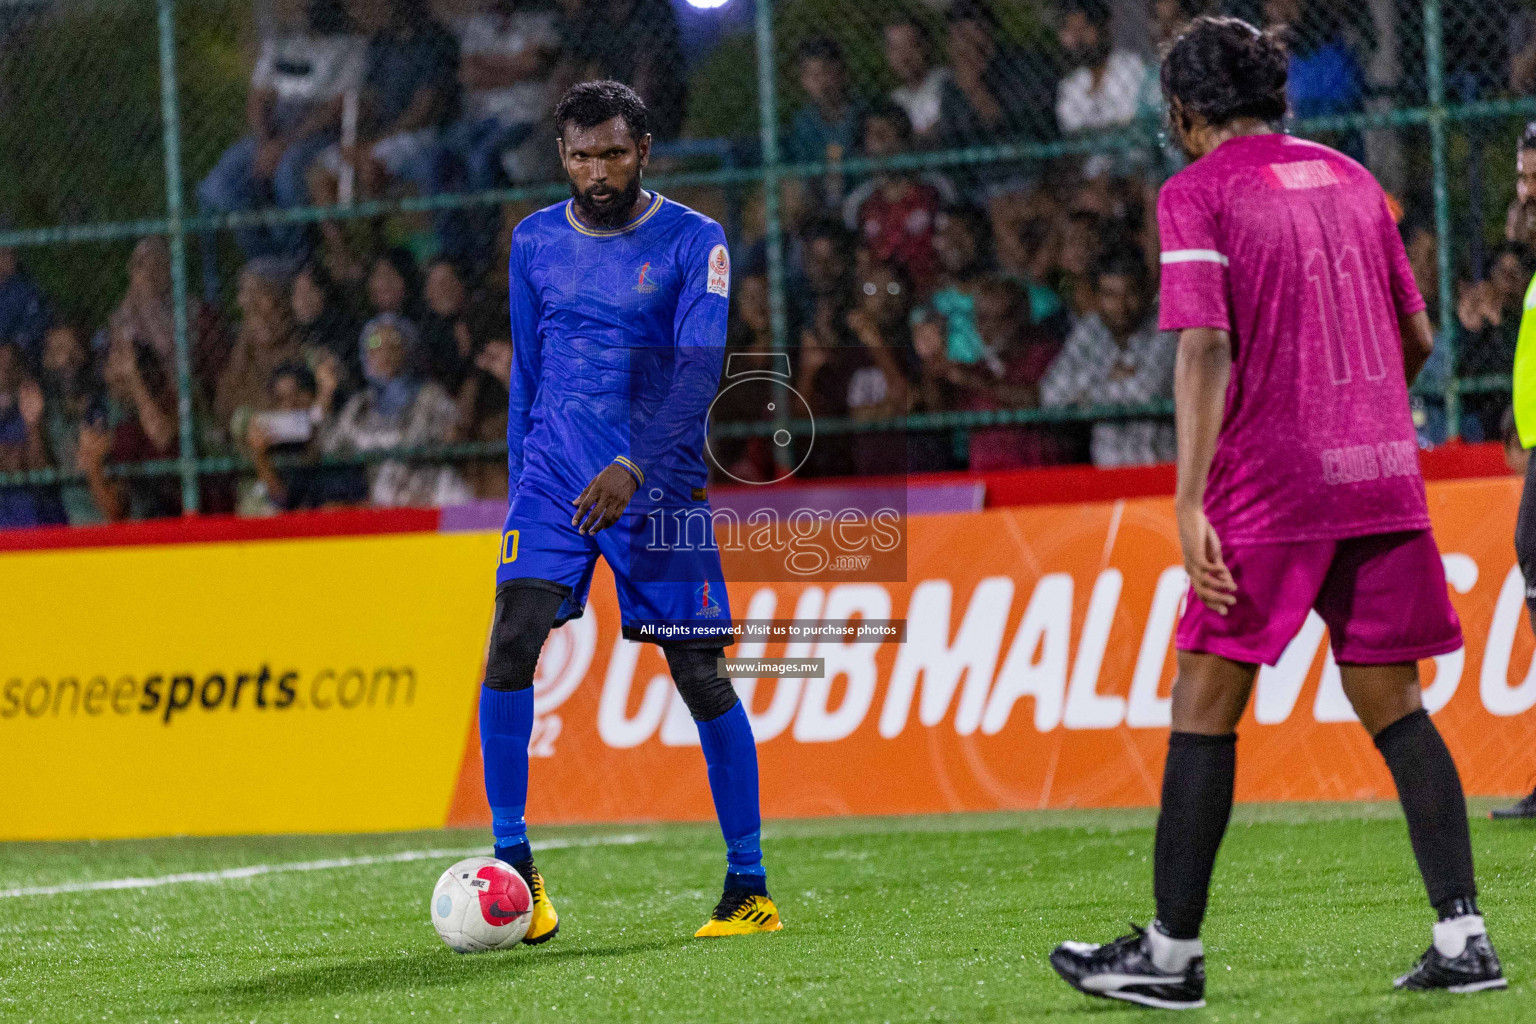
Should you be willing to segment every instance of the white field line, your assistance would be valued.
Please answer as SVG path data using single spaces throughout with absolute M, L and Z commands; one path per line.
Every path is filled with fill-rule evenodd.
M 181 873 L 154 877 L 124 878 L 64 883 L 56 885 L 24 887 L 0 890 L 0 898 L 47 896 L 83 892 L 118 890 L 139 890 L 186 883 L 218 883 L 241 880 L 270 874 L 317 871 L 484 855 L 488 847 L 482 845 L 474 848 L 414 850 L 390 854 L 274 864 L 262 864 L 214 871 Z M 538 850 L 594 846 L 631 845 L 647 841 L 648 837 L 636 834 L 619 834 L 581 839 L 552 839 L 537 844 Z

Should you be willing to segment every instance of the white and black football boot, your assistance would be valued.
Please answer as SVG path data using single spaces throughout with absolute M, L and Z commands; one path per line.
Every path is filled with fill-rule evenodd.
M 1427 950 L 1413 970 L 1395 979 L 1394 988 L 1404 990 L 1445 990 L 1459 995 L 1508 988 L 1499 959 L 1486 933 L 1481 916 L 1467 915 L 1437 923 L 1434 944 Z
M 1134 924 L 1132 933 L 1104 945 L 1070 942 L 1061 943 L 1050 955 L 1051 965 L 1067 983 L 1086 995 L 1122 1000 L 1150 1007 L 1175 1010 L 1204 1008 L 1205 974 L 1203 956 L 1192 957 L 1182 972 L 1170 972 L 1159 969 L 1154 963 L 1147 932 Z

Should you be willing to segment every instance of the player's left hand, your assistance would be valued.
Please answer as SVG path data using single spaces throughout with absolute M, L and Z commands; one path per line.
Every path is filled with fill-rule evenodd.
M 1224 562 L 1220 540 L 1201 507 L 1195 506 L 1179 506 L 1176 511 L 1180 539 L 1186 570 L 1196 597 L 1212 611 L 1224 617 L 1235 604 L 1237 587 L 1231 571 Z
M 582 534 L 594 534 L 616 523 L 637 488 L 634 477 L 617 464 L 610 464 L 597 474 L 578 497 L 571 502 L 578 508 L 571 524 Z

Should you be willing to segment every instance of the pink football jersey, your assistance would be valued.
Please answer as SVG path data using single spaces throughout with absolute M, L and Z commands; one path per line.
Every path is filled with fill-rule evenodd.
M 1161 190 L 1158 210 L 1162 251 L 1160 326 L 1167 331 L 1211 327 L 1230 332 L 1233 362 L 1222 425 L 1205 498 L 1207 516 L 1225 544 L 1333 539 L 1429 527 L 1405 378 L 1399 321 L 1425 308 L 1383 191 L 1368 171 L 1349 158 L 1322 145 L 1277 133 L 1233 138 L 1170 179 Z

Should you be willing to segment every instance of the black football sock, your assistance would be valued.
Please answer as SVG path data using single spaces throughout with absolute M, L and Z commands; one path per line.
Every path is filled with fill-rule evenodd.
M 1373 739 L 1391 771 L 1408 824 L 1410 840 L 1430 901 L 1442 918 L 1476 912 L 1473 861 L 1465 796 L 1454 760 L 1426 711 L 1420 709 L 1387 726 Z
M 1165 934 L 1181 941 L 1198 938 L 1207 903 L 1209 886 L 1216 856 L 1230 818 L 1235 778 L 1235 734 L 1214 736 L 1174 731 L 1171 735 L 1162 786 L 1161 809 L 1157 825 L 1154 860 L 1154 887 L 1158 923 Z

